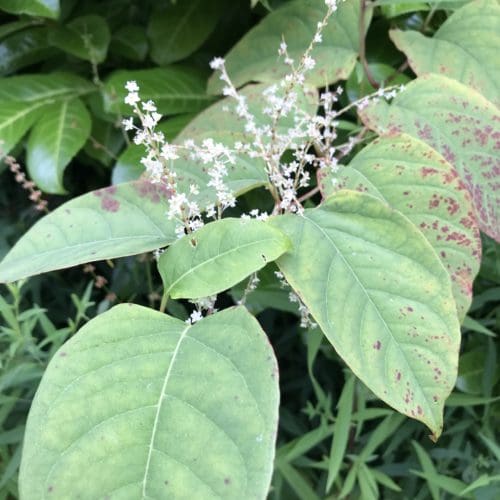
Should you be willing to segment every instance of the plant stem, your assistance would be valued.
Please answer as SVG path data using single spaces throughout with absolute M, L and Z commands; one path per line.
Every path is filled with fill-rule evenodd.
M 370 84 L 376 89 L 380 87 L 379 83 L 375 79 L 372 74 L 367 61 L 366 56 L 365 29 L 365 16 L 367 8 L 366 0 L 360 0 L 360 7 L 359 30 L 359 56 L 366 76 Z
M 160 312 L 164 313 L 165 312 L 169 296 L 165 289 L 164 291 L 160 306 Z

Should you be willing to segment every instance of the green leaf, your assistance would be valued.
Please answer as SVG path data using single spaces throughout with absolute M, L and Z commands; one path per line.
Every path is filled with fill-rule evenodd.
M 111 36 L 107 22 L 103 17 L 94 14 L 79 17 L 73 20 L 65 26 L 60 26 L 50 32 L 49 39 L 51 44 L 68 53 L 76 57 L 95 63 L 100 63 L 105 60 Z
M 121 257 L 151 251 L 170 244 L 178 239 L 175 233 L 175 222 L 166 218 L 168 194 L 162 185 L 151 184 L 147 179 L 109 187 L 88 193 L 66 203 L 39 221 L 20 239 L 0 264 L 0 283 L 14 281 L 37 274 L 93 261 Z M 237 195 L 265 182 L 261 177 L 255 177 L 243 167 L 230 171 L 225 184 Z M 205 186 L 194 199 L 203 211 L 207 203 L 214 203 L 216 196 L 215 190 Z M 182 192 L 188 192 L 192 178 L 186 174 L 177 184 Z
M 44 27 L 33 27 L 18 32 L 6 38 L 0 42 L 0 75 L 5 75 L 13 73 L 27 66 L 29 66 L 48 58 L 54 51 L 48 46 L 47 37 L 47 29 Z
M 158 267 L 165 286 L 165 293 L 174 298 L 186 298 L 193 299 L 207 297 L 221 292 L 238 283 L 284 253 L 291 246 L 288 238 L 280 231 L 263 221 L 231 218 L 226 218 L 206 225 L 192 234 L 184 237 L 168 248 L 160 257 Z
M 49 99 L 53 100 L 86 94 L 95 90 L 95 86 L 86 80 L 72 73 L 54 72 L 55 73 L 37 74 L 24 74 L 0 79 L 0 101 L 12 101 L 31 102 Z
M 317 208 L 305 211 L 303 217 L 290 215 L 273 218 L 273 223 L 288 235 L 292 242 L 292 249 L 276 261 L 290 284 L 302 299 L 336 350 L 357 376 L 380 398 L 400 412 L 425 423 L 436 437 L 440 435 L 443 423 L 442 414 L 445 399 L 450 393 L 456 379 L 460 333 L 449 276 L 430 245 L 408 219 L 372 196 L 343 190 Z
M 10 150 L 18 143 L 40 115 L 45 102 L 26 103 L 22 102 L 8 102 L 4 101 L 0 103 L 0 158 L 9 153 Z
M 59 0 L 0 0 L 0 9 L 15 14 L 25 14 L 33 16 L 40 16 L 55 19 L 59 18 L 60 10 L 60 4 Z
M 415 441 L 411 441 L 414 448 L 423 471 L 426 475 L 430 478 L 434 477 L 437 473 L 432 460 L 424 449 Z M 440 500 L 440 490 L 438 486 L 431 480 L 427 479 L 428 486 L 433 500 Z
M 62 180 L 65 167 L 76 154 L 84 145 L 90 133 L 91 123 L 90 115 L 82 101 L 78 98 L 61 101 L 45 108 L 42 116 L 36 123 L 30 135 L 27 146 L 27 165 L 30 176 L 40 189 L 46 192 L 61 194 L 65 193 Z
M 390 32 L 390 36 L 398 48 L 406 54 L 411 67 L 418 76 L 427 73 L 440 73 L 446 76 L 457 80 L 473 88 L 497 105 L 500 105 L 500 60 L 498 56 L 500 49 L 500 4 L 495 0 L 477 0 L 469 3 L 454 13 L 445 21 L 431 38 L 427 37 L 416 31 L 403 31 L 395 30 Z
M 106 80 L 103 93 L 105 111 L 112 113 L 118 113 L 129 116 L 132 112 L 132 108 L 123 102 L 128 92 L 124 89 L 127 81 L 137 81 L 140 87 L 140 96 L 143 101 L 152 100 L 156 103 L 159 112 L 163 114 L 189 113 L 201 110 L 213 101 L 212 97 L 206 95 L 206 80 L 203 72 L 185 67 L 170 67 L 139 70 L 120 70 L 115 72 Z
M 176 240 L 174 223 L 166 219 L 166 195 L 160 188 L 145 181 L 138 181 L 91 192 L 67 202 L 39 221 L 23 236 L 0 264 L 0 282 L 15 281 L 33 275 L 92 261 L 131 255 L 153 250 Z
M 130 25 L 125 25 L 113 33 L 111 42 L 110 51 L 121 56 L 134 61 L 143 61 L 146 57 L 148 50 L 148 42 L 144 28 L 132 24 Z
M 116 158 L 116 155 L 122 150 L 124 142 L 124 135 L 120 125 L 101 120 L 93 116 L 91 134 L 84 148 L 85 153 L 106 166 L 110 166 Z
M 266 336 L 255 319 L 243 308 L 232 308 L 190 325 L 155 311 L 130 304 L 118 306 L 92 320 L 58 351 L 49 365 L 38 390 L 29 414 L 20 471 L 20 492 L 23 499 L 39 499 L 42 494 L 58 500 L 73 497 L 98 498 L 118 495 L 123 498 L 265 498 L 271 480 L 278 413 L 277 363 Z
M 374 141 L 360 152 L 346 168 L 342 168 L 338 174 L 327 174 L 320 181 L 324 195 L 328 195 L 339 189 L 345 188 L 368 193 L 380 199 L 407 216 L 422 233 L 433 247 L 451 276 L 453 293 L 456 301 L 460 319 L 464 318 L 472 299 L 472 283 L 479 269 L 481 252 L 481 240 L 474 213 L 474 208 L 469 194 L 454 168 L 432 149 L 422 142 L 409 136 L 402 135 L 397 137 L 385 138 Z
M 225 7 L 220 0 L 193 0 L 189 2 L 179 2 L 172 4 L 167 4 L 164 8 L 153 13 L 148 26 L 148 35 L 151 42 L 151 58 L 157 65 L 166 65 L 184 59 L 190 55 L 202 45 L 213 31 Z
M 389 105 L 382 100 L 369 106 L 359 113 L 367 126 L 383 135 L 392 135 L 404 132 L 420 139 L 440 153 L 450 163 L 455 167 L 472 196 L 480 229 L 493 238 L 500 241 L 500 199 L 497 179 L 500 166 L 500 151 L 498 147 L 498 124 L 500 120 L 500 110 L 478 93 L 458 82 L 439 75 L 427 75 L 419 78 L 409 84 Z
M 290 57 L 298 61 L 311 42 L 318 22 L 322 20 L 326 11 L 324 0 L 296 0 L 270 13 L 255 27 L 246 34 L 230 51 L 226 56 L 226 68 L 236 88 L 250 81 L 269 82 L 276 81 L 291 71 L 290 67 L 278 60 L 278 49 L 282 40 L 286 41 Z M 347 78 L 353 69 L 356 61 L 359 49 L 359 17 L 360 11 L 359 2 L 351 0 L 339 3 L 338 9 L 331 18 L 323 33 L 323 42 L 313 50 L 312 56 L 316 61 L 315 69 L 307 73 L 307 81 L 310 85 L 321 86 Z M 208 89 L 210 93 L 220 93 L 222 86 L 217 73 L 210 78 Z
M 351 375 L 347 380 L 345 384 L 337 404 L 338 411 L 334 426 L 333 437 L 329 459 L 328 468 L 328 473 L 326 491 L 328 492 L 336 479 L 343 461 L 347 446 L 349 435 L 353 406 L 355 383 L 355 378 Z

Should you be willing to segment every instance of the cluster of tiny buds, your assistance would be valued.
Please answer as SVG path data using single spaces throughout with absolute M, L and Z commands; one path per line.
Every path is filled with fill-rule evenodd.
M 33 181 L 27 180 L 26 176 L 17 160 L 12 156 L 8 155 L 4 157 L 4 161 L 14 175 L 15 180 L 29 193 L 28 197 L 35 205 L 35 209 L 39 211 L 48 212 L 48 202 L 42 198 L 42 192 L 38 189 Z
M 214 295 L 190 301 L 191 303 L 195 305 L 195 310 L 193 310 L 189 317 L 185 322 L 188 324 L 193 324 L 201 320 L 204 316 L 204 311 L 208 315 L 215 313 L 218 310 L 214 307 L 217 299 L 217 295 Z

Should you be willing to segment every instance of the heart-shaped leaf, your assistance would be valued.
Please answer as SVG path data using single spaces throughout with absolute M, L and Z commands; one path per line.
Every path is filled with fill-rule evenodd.
M 497 1 L 485 0 L 477 0 L 469 3 L 455 12 L 445 21 L 431 38 L 413 30 L 403 31 L 397 30 L 391 31 L 390 36 L 398 48 L 406 54 L 410 65 L 417 75 L 428 73 L 440 73 L 447 77 L 455 79 L 473 88 L 497 105 L 500 105 L 500 59 L 498 55 L 500 48 L 500 5 Z
M 164 283 L 166 293 L 174 298 L 187 298 L 194 299 L 210 296 L 224 291 L 283 254 L 291 246 L 288 238 L 280 231 L 263 221 L 242 219 L 227 218 L 206 225 L 191 235 L 186 236 L 169 247 L 160 257 L 158 267 Z
M 472 299 L 472 283 L 479 269 L 481 252 L 481 242 L 471 198 L 463 183 L 454 168 L 435 151 L 419 140 L 404 135 L 399 137 L 378 139 L 365 148 L 344 168 L 334 176 L 330 174 L 321 178 L 320 183 L 324 196 L 345 188 L 368 193 L 382 200 L 408 217 L 432 245 L 452 279 L 452 287 L 460 319 L 464 318 Z
M 429 75 L 415 79 L 393 101 L 390 105 L 382 101 L 373 104 L 361 111 L 361 116 L 367 126 L 383 135 L 392 135 L 404 132 L 420 139 L 440 153 L 458 172 L 472 196 L 480 229 L 500 242 L 500 185 L 498 180 L 500 169 L 500 110 L 485 98 L 472 89 L 458 82 L 439 75 Z
M 152 310 L 129 304 L 118 306 L 89 322 L 58 351 L 47 368 L 32 405 L 26 428 L 19 483 L 22 498 L 29 500 L 44 496 L 55 499 L 120 497 L 125 498 L 218 498 L 265 499 L 272 474 L 279 399 L 276 360 L 266 336 L 255 319 L 243 308 L 229 309 L 191 325 Z
M 407 218 L 372 196 L 351 191 L 340 191 L 317 209 L 306 210 L 303 216 L 288 215 L 276 217 L 271 221 L 292 240 L 292 249 L 277 260 L 278 265 L 293 288 L 307 306 L 329 340 L 354 373 L 379 397 L 400 412 L 425 423 L 437 438 L 442 431 L 444 402 L 454 386 L 457 372 L 460 330 L 448 274 L 429 243 Z

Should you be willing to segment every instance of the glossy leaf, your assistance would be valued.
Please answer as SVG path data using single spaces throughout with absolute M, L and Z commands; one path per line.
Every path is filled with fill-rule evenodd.
M 158 267 L 164 283 L 165 293 L 174 298 L 201 298 L 217 294 L 235 285 L 284 253 L 291 246 L 288 238 L 280 231 L 263 221 L 227 218 L 206 225 L 191 235 L 187 235 L 169 247 L 160 257 Z
M 85 94 L 94 91 L 96 87 L 86 80 L 72 73 L 54 72 L 55 73 L 37 74 L 24 74 L 0 79 L 0 101 L 12 101 L 31 102 L 49 99 L 60 99 Z
M 63 171 L 70 161 L 84 145 L 90 133 L 91 123 L 90 115 L 82 101 L 78 99 L 63 100 L 46 107 L 43 114 L 34 126 L 29 138 L 27 146 L 27 165 L 30 176 L 40 189 L 46 192 L 61 194 L 65 192 L 63 185 Z
M 47 29 L 44 27 L 33 27 L 18 32 L 6 38 L 0 42 L 0 75 L 6 75 L 11 74 L 23 68 L 44 60 L 54 51 L 48 47 L 47 36 Z
M 0 9 L 15 14 L 27 14 L 33 16 L 37 16 L 46 17 L 54 19 L 58 19 L 60 12 L 60 0 L 0 0 Z
M 480 229 L 500 242 L 500 187 L 498 176 L 500 169 L 500 134 L 498 126 L 500 122 L 500 110 L 490 102 L 472 89 L 456 81 L 437 75 L 427 75 L 412 82 L 390 104 L 380 101 L 365 108 L 360 114 L 367 126 L 383 135 L 392 135 L 404 132 L 420 139 L 440 153 L 450 163 L 455 167 L 472 196 Z
M 292 242 L 292 249 L 277 260 L 278 265 L 295 291 L 303 300 L 335 349 L 353 371 L 377 396 L 402 413 L 425 423 L 437 438 L 442 431 L 444 401 L 452 390 L 457 374 L 460 331 L 449 276 L 428 242 L 407 218 L 372 196 L 351 191 L 341 191 L 317 208 L 306 210 L 303 217 L 288 215 L 274 218 L 272 222 L 289 236 Z
M 163 9 L 156 12 L 151 16 L 148 28 L 148 35 L 151 41 L 151 59 L 159 65 L 166 65 L 186 58 L 202 45 L 215 28 L 217 22 L 223 11 L 220 0 L 193 0 L 189 2 L 180 1 L 176 3 L 165 5 Z
M 203 73 L 193 69 L 176 67 L 137 70 L 120 70 L 115 72 L 106 80 L 103 94 L 105 111 L 113 113 L 120 113 L 126 116 L 131 114 L 132 108 L 123 102 L 128 92 L 124 89 L 126 82 L 132 80 L 137 81 L 140 87 L 140 96 L 143 101 L 152 100 L 156 103 L 159 112 L 163 114 L 190 113 L 202 109 L 208 105 L 213 99 L 205 94 L 206 81 Z
M 326 9 L 324 0 L 296 0 L 272 12 L 238 42 L 225 57 L 227 70 L 234 84 L 238 87 L 250 81 L 269 82 L 276 81 L 289 72 L 290 68 L 278 59 L 277 50 L 282 40 L 286 41 L 290 57 L 298 61 L 311 42 L 317 24 L 324 16 Z M 359 50 L 359 2 L 355 0 L 349 0 L 339 3 L 337 12 L 333 15 L 323 33 L 323 42 L 313 50 L 312 56 L 316 61 L 316 66 L 308 75 L 307 82 L 312 85 L 322 86 L 348 77 L 354 67 Z M 218 74 L 214 74 L 209 82 L 209 92 L 218 93 L 222 89 Z
M 41 494 L 54 499 L 111 497 L 132 498 L 265 498 L 271 481 L 278 414 L 277 362 L 266 336 L 255 319 L 243 308 L 231 308 L 192 325 L 143 307 L 128 304 L 118 306 L 87 323 L 78 334 L 61 347 L 49 365 L 32 404 L 26 430 L 20 474 L 20 494 L 25 500 L 39 499 Z
M 368 193 L 380 199 L 407 216 L 423 234 L 433 247 L 451 276 L 453 292 L 460 319 L 464 318 L 472 299 L 472 283 L 479 269 L 481 252 L 481 242 L 471 198 L 455 169 L 438 154 L 424 143 L 407 135 L 376 140 L 364 149 L 344 168 L 335 177 L 337 182 L 332 184 L 333 176 L 329 175 L 321 179 L 323 194 L 327 196 L 337 190 L 345 188 Z
M 50 32 L 50 41 L 53 45 L 66 52 L 76 57 L 96 63 L 100 63 L 105 61 L 111 35 L 106 21 L 103 17 L 96 15 L 86 15 L 74 19 L 65 26 L 60 26 L 56 29 Z
M 18 143 L 40 115 L 40 113 L 46 103 L 42 102 L 29 103 L 23 102 L 15 102 L 1 101 L 0 104 L 0 158 L 7 154 Z
M 495 0 L 477 0 L 469 3 L 451 15 L 440 27 L 432 37 L 427 37 L 416 31 L 392 31 L 390 35 L 397 47 L 406 54 L 410 65 L 417 75 L 428 73 L 440 73 L 447 77 L 455 79 L 473 88 L 497 105 L 500 105 L 500 59 L 498 55 L 500 51 L 500 4 Z

